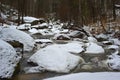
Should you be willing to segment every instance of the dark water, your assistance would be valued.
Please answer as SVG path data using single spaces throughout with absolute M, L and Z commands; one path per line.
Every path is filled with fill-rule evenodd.
M 45 73 L 41 73 L 27 74 L 18 74 L 15 76 L 14 77 L 12 80 L 43 80 L 43 79 L 57 76 L 64 75 L 62 74 L 55 73 L 49 72 L 43 72 Z

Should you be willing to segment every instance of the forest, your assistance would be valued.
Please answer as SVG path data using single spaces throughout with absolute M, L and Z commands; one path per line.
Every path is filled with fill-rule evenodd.
M 120 78 L 120 0 L 0 0 L 0 80 L 119 80 Z

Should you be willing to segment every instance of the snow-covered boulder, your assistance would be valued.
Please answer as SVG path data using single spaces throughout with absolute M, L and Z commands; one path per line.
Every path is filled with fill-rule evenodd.
M 72 51 L 74 52 L 72 48 L 75 48 L 71 46 L 71 48 L 70 48 L 70 44 L 66 44 L 69 45 L 69 47 L 63 47 L 63 45 L 59 45 L 55 44 L 54 45 L 50 45 L 42 49 L 41 49 L 34 54 L 29 58 L 28 62 L 32 62 L 36 64 L 38 64 L 39 67 L 43 67 L 45 70 L 59 72 L 63 73 L 67 73 L 71 71 L 70 70 L 75 68 L 78 64 L 79 62 L 83 62 L 83 59 L 81 57 L 74 55 L 69 52 L 73 52 Z M 66 48 L 68 49 L 65 49 Z
M 86 44 L 87 47 L 85 53 L 92 54 L 100 54 L 105 52 L 103 48 L 101 48 L 103 47 L 98 45 L 98 44 L 91 42 L 87 43 Z
M 108 46 L 108 49 L 113 49 L 118 50 L 119 48 L 119 46 L 115 45 L 112 45 Z
M 86 35 L 82 32 L 78 31 L 70 31 L 68 35 L 69 36 L 73 38 L 84 38 L 85 36 Z
M 120 56 L 116 54 L 113 54 L 109 56 L 107 62 L 109 67 L 114 70 L 120 70 Z
M 88 41 L 90 42 L 94 42 L 97 43 L 97 40 L 93 37 L 88 37 Z
M 52 38 L 55 40 L 70 40 L 70 37 L 68 35 L 64 34 L 57 34 Z
M 39 33 L 37 29 L 33 28 L 29 30 L 28 31 L 32 34 L 34 34 Z
M 104 41 L 108 39 L 108 36 L 102 33 L 98 35 L 96 35 L 97 40 L 100 41 Z
M 21 57 L 17 52 L 16 54 L 16 52 L 12 46 L 4 41 L 0 40 L 0 78 L 10 78 L 13 74 L 15 70 L 15 68 L 17 65 L 17 64 L 19 61 Z
M 31 28 L 41 29 L 48 28 L 48 24 L 46 23 L 41 23 L 43 24 L 39 24 L 31 26 Z
M 85 44 L 78 42 L 73 42 L 75 41 L 69 43 L 67 44 L 62 44 L 57 46 L 59 47 L 60 45 L 61 49 L 62 49 L 72 53 L 76 53 L 77 54 L 83 52 L 84 50 L 83 45 Z
M 34 17 L 25 16 L 24 18 L 23 16 L 24 22 L 29 23 L 30 23 L 36 20 L 40 20 Z
M 119 45 L 120 47 L 120 40 L 116 38 L 114 39 L 109 39 L 114 42 L 115 45 Z
M 23 30 L 27 30 L 30 29 L 31 25 L 32 24 L 24 23 L 26 24 L 22 24 L 17 27 L 17 29 Z
M 7 28 L 3 28 L 5 29 L 2 29 L 0 36 L 0 39 L 2 39 L 6 41 L 12 41 L 13 40 L 18 41 L 24 45 L 24 50 L 27 51 L 31 51 L 33 48 L 35 43 L 33 38 L 29 35 L 26 33 L 16 29 Z

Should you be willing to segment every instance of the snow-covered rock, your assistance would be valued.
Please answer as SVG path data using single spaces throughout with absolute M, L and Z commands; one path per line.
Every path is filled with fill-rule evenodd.
M 33 28 L 29 30 L 28 31 L 32 34 L 34 34 L 39 33 L 37 29 Z
M 120 72 L 100 72 L 98 73 L 79 73 L 71 74 L 63 76 L 53 77 L 54 78 L 43 79 L 46 80 L 119 80 L 120 78 Z
M 103 47 L 98 45 L 98 44 L 91 42 L 87 43 L 86 44 L 87 47 L 85 53 L 92 54 L 100 54 L 105 52 L 103 48 L 101 48 Z
M 119 45 L 120 47 L 120 40 L 116 38 L 114 39 L 109 39 L 114 42 L 115 45 Z
M 52 38 L 55 40 L 70 40 L 70 37 L 66 34 L 57 34 Z
M 12 46 L 4 41 L 0 40 L 0 78 L 10 78 L 13 74 L 15 70 L 15 68 L 17 65 L 17 64 L 19 61 L 21 57 L 20 54 L 16 53 L 16 52 Z
M 2 29 L 0 36 L 0 39 L 2 39 L 6 41 L 12 41 L 13 40 L 18 41 L 24 45 L 24 50 L 27 51 L 31 51 L 33 49 L 34 45 L 34 43 L 35 43 L 33 38 L 29 35 L 26 33 L 16 29 L 7 28 L 3 28 L 5 29 Z
M 108 36 L 102 33 L 98 35 L 96 35 L 96 37 L 98 40 L 99 41 L 103 41 L 108 39 Z
M 119 48 L 119 46 L 115 45 L 112 45 L 108 46 L 108 49 L 113 49 L 118 50 Z
M 42 30 L 38 30 L 40 34 L 45 35 L 54 35 L 54 34 L 51 30 L 47 29 L 40 29 Z
M 17 27 L 17 29 L 23 30 L 28 29 L 30 29 L 31 25 L 32 24 L 25 23 L 27 24 L 22 24 Z
M 107 62 L 108 63 L 110 68 L 114 70 L 120 70 L 120 56 L 116 54 L 113 54 L 109 56 Z
M 82 38 L 86 35 L 85 34 L 79 31 L 70 31 L 68 35 L 69 36 L 75 38 Z
M 43 24 L 39 24 L 31 26 L 31 28 L 41 29 L 48 28 L 48 24 L 46 23 L 41 23 Z
M 38 43 L 52 43 L 53 41 L 49 39 L 35 39 L 35 42 Z
M 94 42 L 97 43 L 97 40 L 93 37 L 88 37 L 88 41 L 90 42 Z
M 40 20 L 34 17 L 31 17 L 27 16 L 23 18 L 24 20 L 24 22 L 29 23 L 30 23 L 36 20 Z
M 32 62 L 38 64 L 38 66 L 43 67 L 45 70 L 58 72 L 67 73 L 72 69 L 76 68 L 74 67 L 77 66 L 80 61 L 82 62 L 83 60 L 81 57 L 77 56 L 74 55 L 69 52 L 76 52 L 74 51 L 78 52 L 76 51 L 80 49 L 76 49 L 80 47 L 75 47 L 79 45 L 75 44 L 76 45 L 71 44 L 61 45 L 53 44 L 55 45 L 50 45 L 42 49 L 41 49 L 34 54 L 29 58 L 28 62 Z M 74 46 L 71 46 L 72 45 Z
M 61 46 L 61 49 L 64 48 L 62 49 L 72 53 L 82 53 L 80 52 L 84 51 L 83 46 L 85 44 L 78 42 L 71 42 L 67 44 L 62 44 L 58 46 Z

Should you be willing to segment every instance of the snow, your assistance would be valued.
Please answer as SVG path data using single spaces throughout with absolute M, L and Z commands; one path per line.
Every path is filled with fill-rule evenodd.
M 17 54 L 13 47 L 4 41 L 0 40 L 0 78 L 10 78 L 13 74 L 14 70 L 15 72 L 15 66 L 16 68 L 17 64 L 19 61 L 21 57 L 19 54 Z
M 120 40 L 116 38 L 114 39 L 109 39 L 114 42 L 115 45 L 119 45 L 120 47 Z
M 68 35 L 72 37 L 76 36 L 80 34 L 80 31 L 70 31 L 70 33 Z
M 107 62 L 109 65 L 109 66 L 111 69 L 120 70 L 120 56 L 116 54 L 118 53 L 116 51 L 114 54 L 110 55 L 107 61 Z
M 48 29 L 41 29 L 43 30 L 38 30 L 40 34 L 41 33 L 43 35 L 54 35 L 54 33 Z
M 39 24 L 31 26 L 31 28 L 44 28 L 45 26 L 45 28 L 49 25 L 46 23 L 41 23 L 43 24 Z
M 94 42 L 97 43 L 97 40 L 93 37 L 88 37 L 88 41 L 90 42 Z
M 24 20 L 25 21 L 23 22 L 30 23 L 36 20 L 40 20 L 34 17 L 27 16 L 23 18 Z
M 47 43 L 52 43 L 53 41 L 49 39 L 35 39 L 35 42 Z
M 98 38 L 107 39 L 108 37 L 108 36 L 102 33 L 98 35 L 95 36 Z
M 66 34 L 57 34 L 52 38 L 55 40 L 66 40 L 64 39 L 70 40 L 70 37 Z
M 1 12 L 0 17 L 1 15 L 2 19 L 5 19 L 3 20 L 7 19 L 7 17 L 4 13 Z
M 42 49 L 41 49 L 31 56 L 28 61 L 29 62 L 37 63 L 39 66 L 44 68 L 45 70 L 58 72 L 67 73 L 72 69 L 76 68 L 74 67 L 77 66 L 80 60 L 84 61 L 83 60 L 81 57 L 77 56 L 74 55 L 69 52 L 80 53 L 77 51 L 82 51 L 78 49 L 81 49 L 81 45 L 78 45 L 78 43 L 69 43 L 67 44 L 56 44 L 50 45 Z
M 108 49 L 117 49 L 118 51 L 119 47 L 120 46 L 115 45 L 112 45 L 108 46 Z
M 2 39 L 6 41 L 10 41 L 14 40 L 18 41 L 24 45 L 24 50 L 27 51 L 31 51 L 33 49 L 34 45 L 34 43 L 35 43 L 33 38 L 29 35 L 26 33 L 16 29 L 7 28 L 3 28 L 0 35 L 0 39 Z
M 47 23 L 43 23 L 38 26 L 42 27 L 47 26 L 49 25 Z
M 95 43 L 91 42 L 87 43 L 86 44 L 87 47 L 85 53 L 92 54 L 100 54 L 105 52 L 103 48 Z
M 29 30 L 28 31 L 32 34 L 34 34 L 39 33 L 37 29 L 33 28 Z
M 72 53 L 77 53 L 77 54 L 82 52 L 83 51 L 84 51 L 83 47 L 83 43 L 77 42 L 71 42 L 69 43 L 64 45 L 60 45 L 62 50 L 62 47 L 64 51 L 65 50 Z
M 120 73 L 118 72 L 119 73 L 115 72 L 99 72 L 97 73 L 78 73 L 66 75 L 64 76 L 56 77 L 45 79 L 43 80 L 119 80 L 120 78 Z
M 120 7 L 120 5 L 116 4 L 115 5 L 116 7 Z
M 17 27 L 17 29 L 30 29 L 31 24 L 25 23 L 26 24 L 22 24 Z
M 15 29 L 19 26 L 11 25 L 10 25 L 9 28 L 11 28 Z

